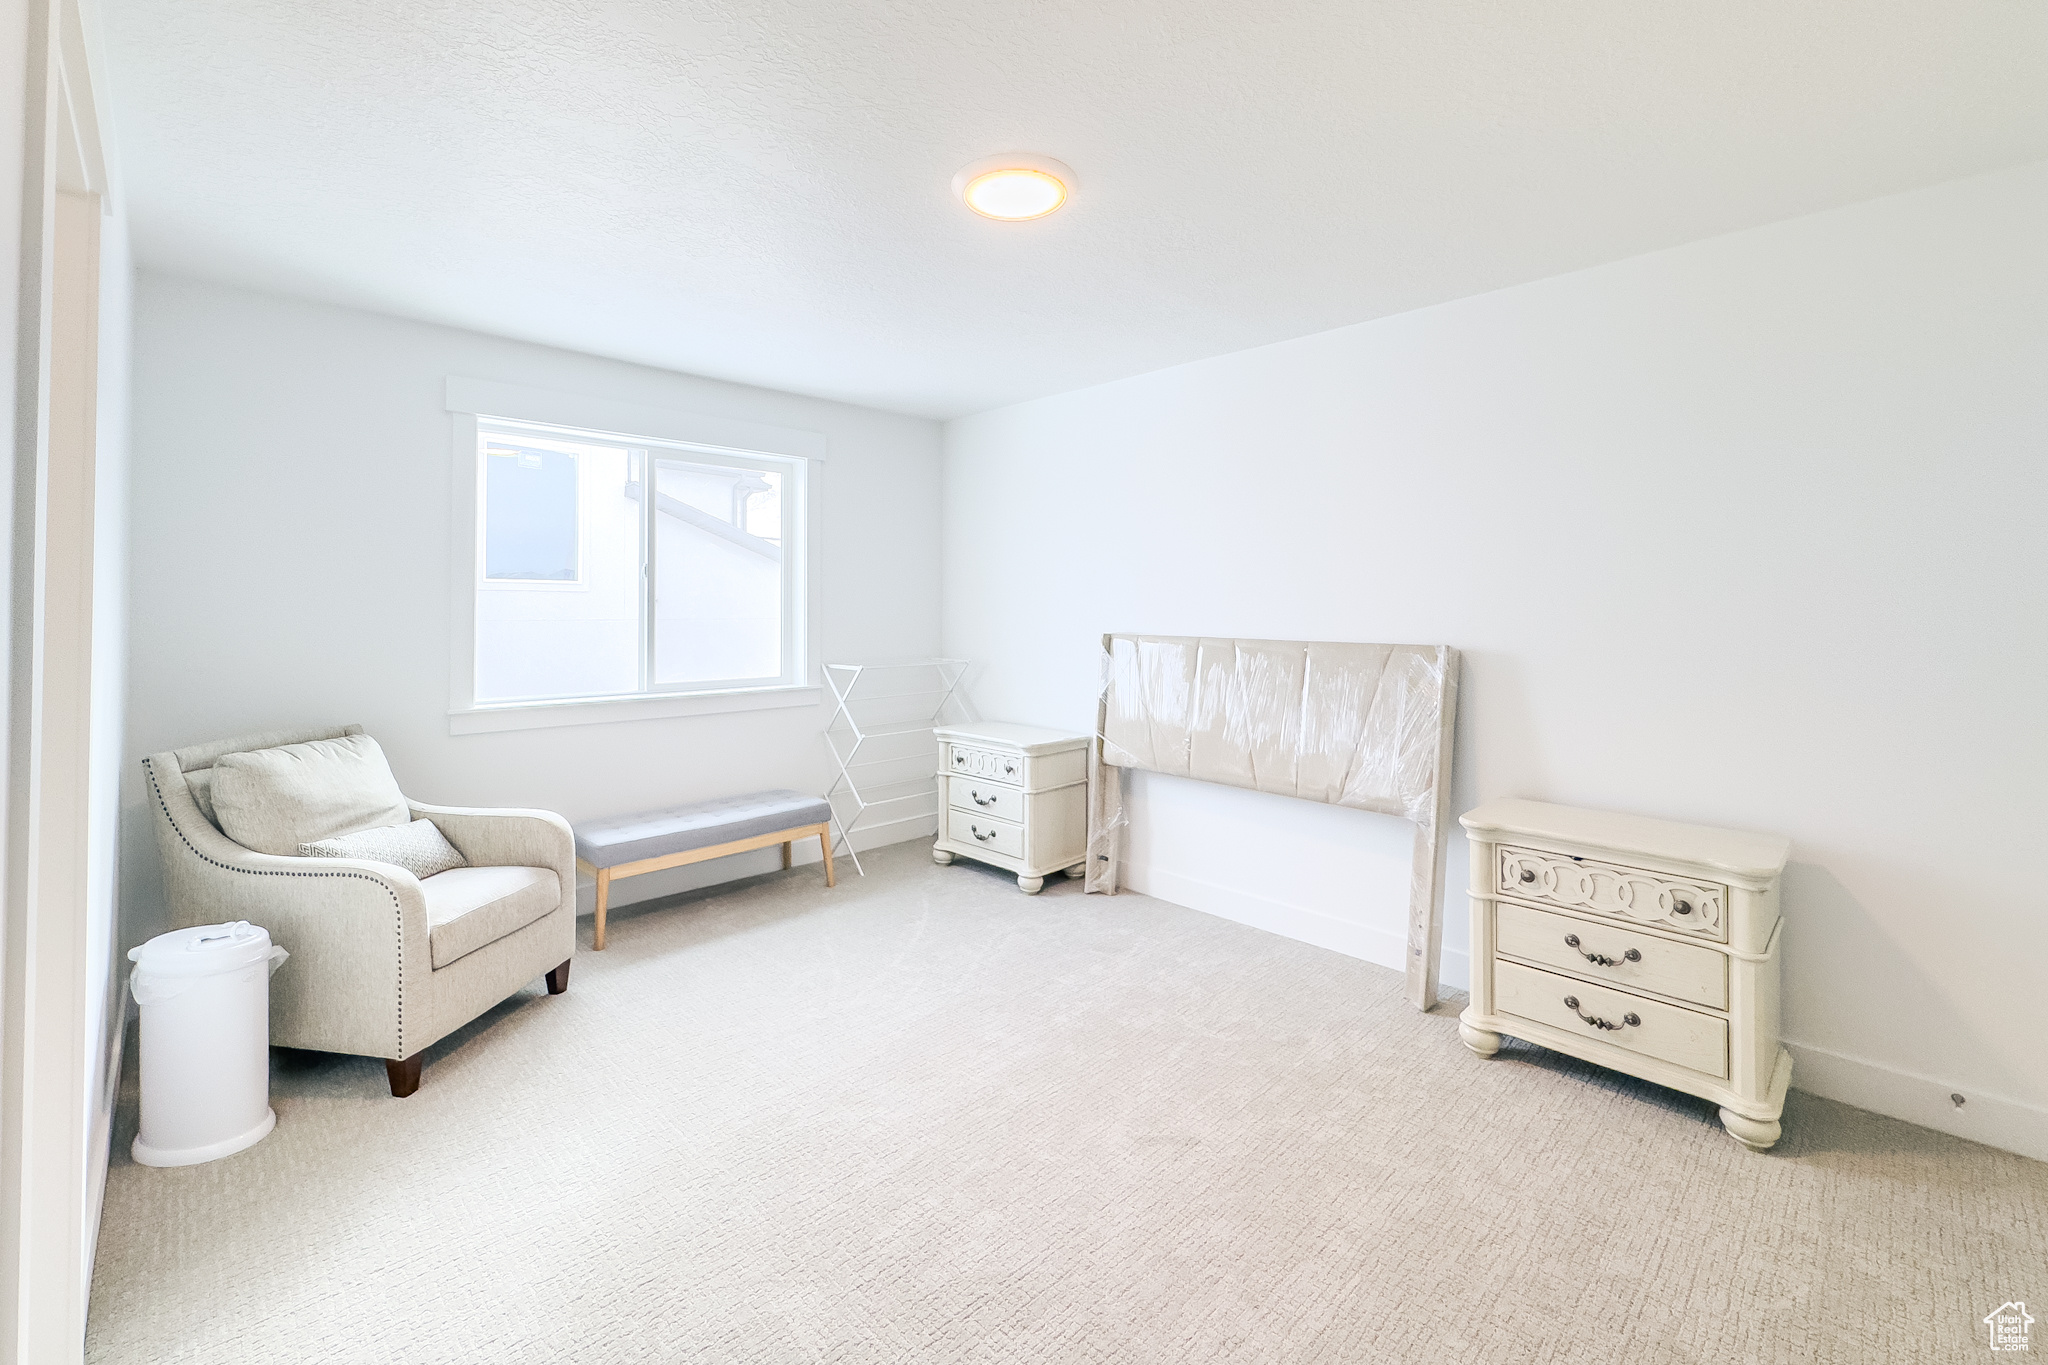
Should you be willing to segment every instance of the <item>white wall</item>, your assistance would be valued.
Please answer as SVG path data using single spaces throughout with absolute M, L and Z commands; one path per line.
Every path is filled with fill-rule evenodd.
M 1104 630 L 1452 644 L 1465 651 L 1454 808 L 1510 794 L 1781 833 L 1796 841 L 1786 885 L 1786 1034 L 1796 1045 L 1794 1084 L 2048 1158 L 2048 918 L 2035 902 L 2048 815 L 2048 575 L 2039 526 L 2048 493 L 2048 162 L 1759 229 L 1418 312 L 965 418 L 946 433 L 945 649 L 982 662 L 975 695 L 986 715 L 1078 727 L 1092 725 L 1097 639 Z M 1397 966 L 1406 826 L 1388 819 L 1150 776 L 1134 786 L 1132 885 Z M 1465 978 L 1465 849 L 1451 848 L 1446 977 Z
M 444 410 L 444 382 L 451 374 L 818 431 L 830 441 L 821 473 L 822 659 L 930 654 L 937 644 L 939 426 L 929 421 L 665 372 L 418 323 L 143 273 L 136 292 L 129 779 L 125 800 L 124 937 L 133 942 L 163 922 L 154 838 L 136 781 L 141 754 L 263 728 L 359 721 L 382 743 L 407 794 L 432 803 L 545 807 L 577 819 L 774 786 L 822 792 L 829 781 L 823 706 L 450 737 L 448 726 L 451 415 Z M 619 884 L 620 903 L 780 866 L 773 849 Z M 898 838 L 929 832 L 929 818 L 889 830 Z

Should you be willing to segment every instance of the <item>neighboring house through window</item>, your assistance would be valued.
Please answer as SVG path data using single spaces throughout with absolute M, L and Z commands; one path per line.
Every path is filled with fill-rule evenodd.
M 714 692 L 799 685 L 802 681 L 802 521 L 804 459 L 710 448 L 481 417 L 476 420 L 476 510 L 473 704 L 479 706 Z
M 476 703 L 525 702 L 794 686 L 797 649 L 793 571 L 798 556 L 784 553 L 795 500 L 783 494 L 803 476 L 803 460 L 689 448 L 479 419 L 477 430 L 478 498 Z

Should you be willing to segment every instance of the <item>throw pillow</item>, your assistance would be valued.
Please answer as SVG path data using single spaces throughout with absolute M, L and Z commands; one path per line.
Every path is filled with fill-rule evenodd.
M 213 773 L 211 769 L 202 769 L 184 774 L 188 791 L 206 819 L 218 830 L 219 821 L 214 809 L 211 792 Z
M 213 764 L 212 795 L 216 822 L 226 836 L 255 851 L 282 856 L 296 855 L 300 845 L 375 827 L 408 824 L 412 814 L 377 743 L 366 735 L 353 735 L 225 755 Z
M 393 864 L 423 879 L 444 871 L 467 866 L 466 858 L 446 839 L 432 821 L 422 818 L 405 825 L 374 828 L 343 836 L 301 844 L 296 852 L 307 857 L 354 858 Z

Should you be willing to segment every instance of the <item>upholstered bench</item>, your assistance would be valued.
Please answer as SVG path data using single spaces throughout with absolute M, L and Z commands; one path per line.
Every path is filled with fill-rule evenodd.
M 605 948 L 609 887 L 613 880 L 781 844 L 783 868 L 792 866 L 792 841 L 816 836 L 821 842 L 827 887 L 835 885 L 829 823 L 833 811 L 826 800 L 786 790 L 776 790 L 575 824 L 573 830 L 577 867 L 596 881 L 594 949 Z

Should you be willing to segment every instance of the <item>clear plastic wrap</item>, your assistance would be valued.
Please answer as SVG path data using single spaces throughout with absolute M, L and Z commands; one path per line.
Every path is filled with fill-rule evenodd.
M 1103 642 L 1101 698 L 1091 773 L 1087 891 L 1115 893 L 1125 821 L 1122 769 L 1142 769 L 1405 817 L 1418 826 L 1408 922 L 1410 996 L 1424 1008 L 1433 1003 L 1442 920 L 1437 908 L 1437 872 L 1447 807 L 1458 654 L 1449 647 L 1110 635 Z

